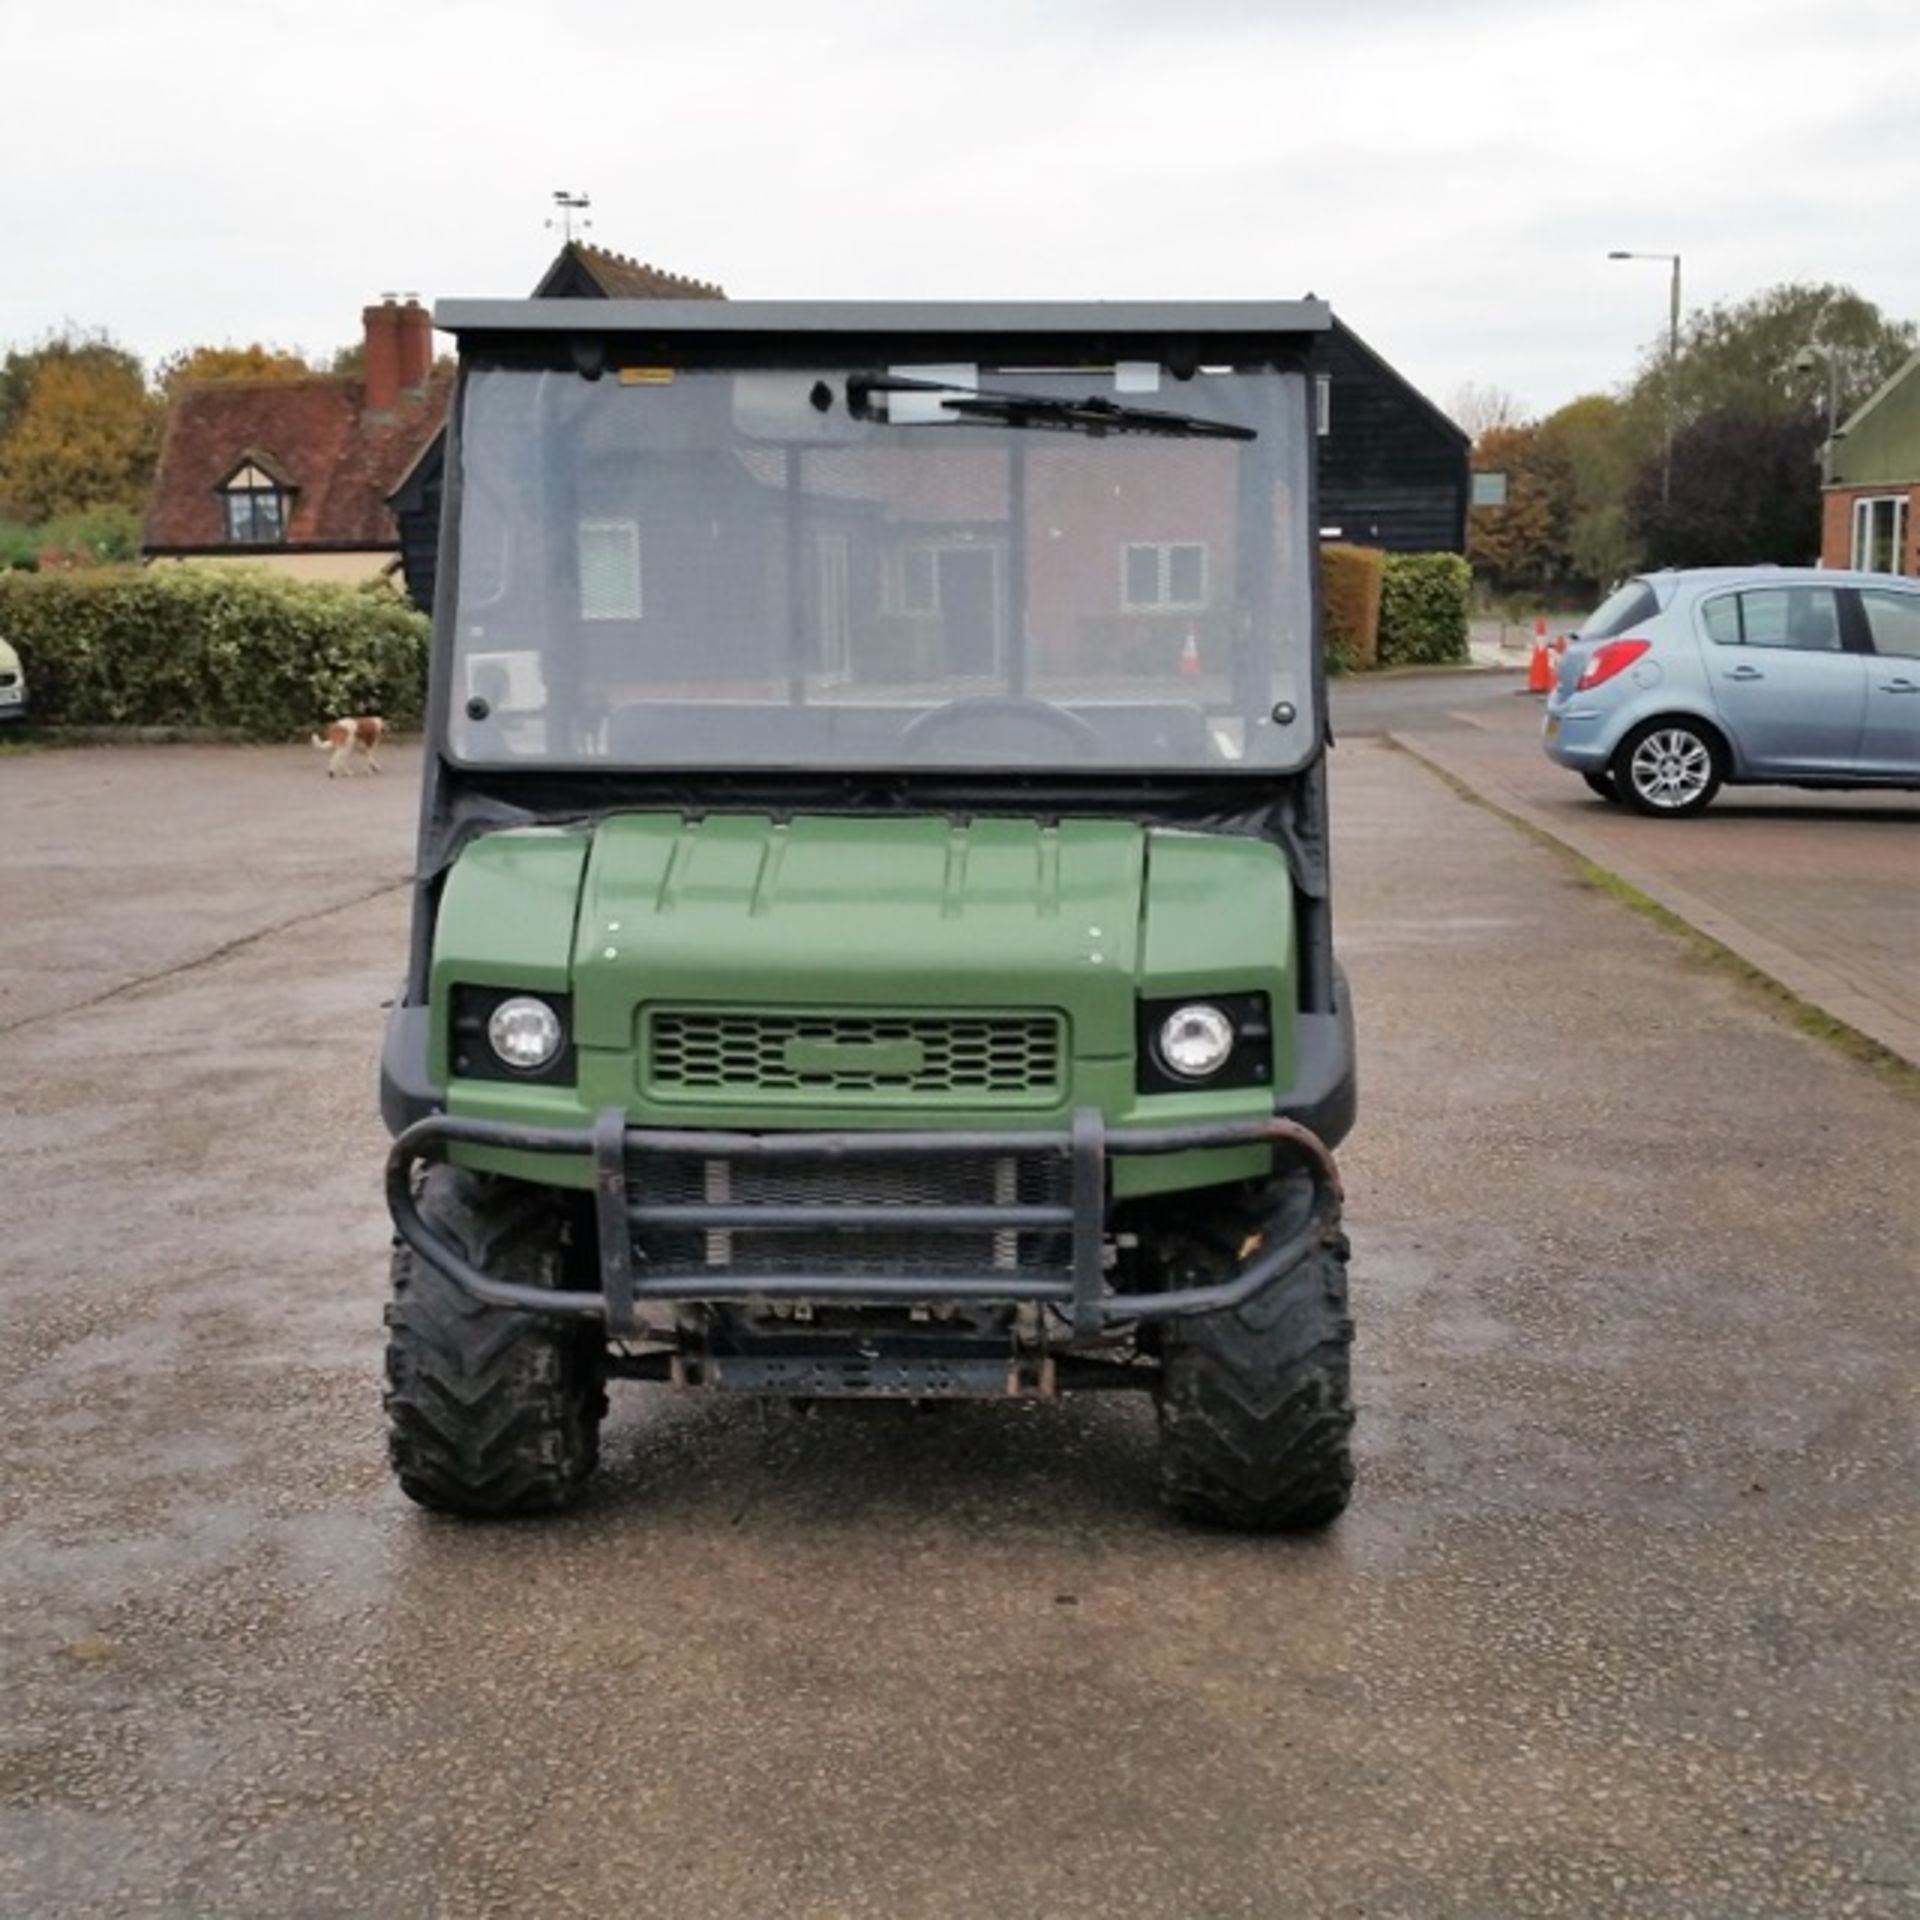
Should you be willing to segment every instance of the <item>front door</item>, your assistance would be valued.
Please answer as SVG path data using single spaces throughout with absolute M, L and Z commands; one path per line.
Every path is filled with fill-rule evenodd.
M 948 547 L 936 550 L 937 600 L 943 624 L 947 673 L 959 677 L 991 677 L 997 667 L 997 563 L 993 549 Z
M 1742 768 L 1750 776 L 1784 778 L 1844 777 L 1858 766 L 1866 715 L 1869 659 L 1844 648 L 1839 593 L 1825 586 L 1784 586 L 1745 590 L 1708 601 L 1702 619 L 1710 644 L 1702 649 L 1714 700 L 1734 740 Z
M 1860 589 L 1859 600 L 1874 651 L 1868 666 L 1868 696 L 1860 771 L 1878 777 L 1907 777 L 1920 781 L 1920 589 Z

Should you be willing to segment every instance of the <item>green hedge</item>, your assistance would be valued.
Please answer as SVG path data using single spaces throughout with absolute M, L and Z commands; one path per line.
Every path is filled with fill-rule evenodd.
M 1347 672 L 1370 670 L 1378 663 L 1385 555 L 1375 549 L 1334 542 L 1320 548 L 1321 581 L 1324 640 L 1330 669 Z
M 384 586 L 357 588 L 294 582 L 257 570 L 166 565 L 142 569 L 0 574 L 0 633 L 20 649 L 34 720 L 48 725 L 173 727 L 227 730 L 264 741 L 304 736 L 335 716 L 377 712 L 395 729 L 417 726 L 423 708 L 429 626 L 425 619 Z
M 1468 640 L 1471 574 L 1467 561 L 1456 553 L 1387 554 L 1381 600 L 1378 658 L 1381 666 L 1464 662 L 1469 656 Z

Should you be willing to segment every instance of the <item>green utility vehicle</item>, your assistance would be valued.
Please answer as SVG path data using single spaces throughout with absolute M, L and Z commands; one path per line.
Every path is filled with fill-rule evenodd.
M 1332 947 L 1316 556 L 1313 339 L 1329 322 L 1322 304 L 877 305 L 534 301 L 443 305 L 436 321 L 458 337 L 411 960 L 382 1065 L 395 1251 L 386 1401 L 399 1483 L 424 1506 L 478 1516 L 560 1508 L 593 1473 L 609 1378 L 786 1397 L 1030 1397 L 1131 1388 L 1157 1397 L 1164 1494 L 1180 1512 L 1239 1527 L 1315 1528 L 1342 1512 L 1351 1491 L 1347 1251 L 1332 1153 L 1354 1118 L 1352 1019 Z

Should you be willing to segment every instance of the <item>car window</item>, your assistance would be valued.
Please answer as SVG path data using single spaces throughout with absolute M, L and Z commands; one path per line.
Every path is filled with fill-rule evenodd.
M 1737 645 L 1741 643 L 1740 620 L 1736 596 L 1732 594 L 1725 594 L 1707 602 L 1702 610 L 1702 621 L 1708 637 L 1719 645 Z
M 1861 591 L 1860 596 L 1874 648 L 1878 654 L 1909 659 L 1920 659 L 1920 594 L 1868 589 Z
M 1618 588 L 1579 627 L 1579 637 L 1583 640 L 1598 640 L 1616 637 L 1626 632 L 1629 627 L 1656 617 L 1659 611 L 1659 603 L 1650 585 L 1642 579 L 1629 579 Z
M 1841 650 L 1838 598 L 1834 589 L 1819 587 L 1784 587 L 1744 591 L 1737 596 L 1742 643 L 1748 646 L 1810 651 L 1837 652 Z

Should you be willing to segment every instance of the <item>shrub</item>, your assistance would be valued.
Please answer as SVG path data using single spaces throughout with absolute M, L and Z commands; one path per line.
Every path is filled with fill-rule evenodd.
M 0 520 L 0 571 L 10 569 L 33 571 L 37 569 L 39 548 L 43 543 L 38 530 L 17 522 Z
M 228 730 L 263 741 L 296 737 L 341 714 L 378 713 L 397 729 L 418 725 L 424 701 L 428 622 L 390 591 L 292 582 L 258 570 L 163 567 L 0 575 L 0 630 L 23 655 L 36 720 L 56 726 L 155 726 Z
M 1387 554 L 1381 600 L 1378 655 L 1381 666 L 1464 662 L 1469 657 L 1468 640 L 1471 575 L 1467 561 L 1456 553 Z
M 108 505 L 54 519 L 39 530 L 40 545 L 77 557 L 81 564 L 94 565 L 132 562 L 138 554 L 141 516 L 131 509 Z
M 1329 667 L 1341 671 L 1360 671 L 1374 668 L 1378 657 L 1385 557 L 1379 550 L 1337 543 L 1320 549 L 1324 639 Z

